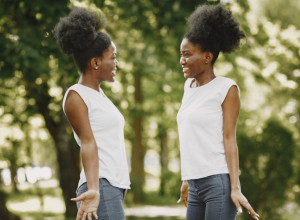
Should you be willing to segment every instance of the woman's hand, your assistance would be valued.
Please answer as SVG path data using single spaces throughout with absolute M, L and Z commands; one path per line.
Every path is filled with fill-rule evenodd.
M 81 204 L 79 210 L 78 209 L 76 220 L 86 220 L 87 217 L 89 219 L 87 220 L 92 220 L 92 215 L 97 219 L 98 219 L 97 212 L 100 200 L 100 195 L 99 191 L 95 190 L 89 190 L 87 191 L 76 198 L 72 198 L 71 200 L 75 202 L 81 201 Z
M 244 195 L 243 195 L 239 189 L 236 189 L 231 191 L 231 198 L 237 209 L 239 213 L 242 213 L 242 209 L 241 205 L 245 207 L 252 218 L 258 220 L 260 216 L 255 212 Z
M 180 199 L 176 202 L 178 203 L 182 201 L 183 201 L 183 202 L 185 206 L 186 207 L 187 207 L 188 193 L 188 183 L 186 180 L 182 182 L 181 190 Z

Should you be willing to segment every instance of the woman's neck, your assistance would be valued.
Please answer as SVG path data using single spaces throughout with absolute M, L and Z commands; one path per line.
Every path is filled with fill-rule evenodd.
M 215 78 L 216 78 L 215 74 L 214 74 L 213 70 L 210 71 L 205 73 L 200 75 L 201 76 L 195 77 L 195 83 L 196 87 L 198 87 L 204 85 L 208 83 Z
M 99 80 L 95 80 L 95 78 L 91 76 L 93 74 L 89 74 L 85 73 L 86 74 L 81 74 L 81 76 L 78 82 L 78 83 L 91 88 L 97 91 L 101 91 L 99 89 L 100 82 L 97 81 Z

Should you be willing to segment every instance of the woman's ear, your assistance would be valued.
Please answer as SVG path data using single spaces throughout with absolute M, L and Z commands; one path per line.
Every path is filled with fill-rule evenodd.
M 92 69 L 96 69 L 96 70 L 100 68 L 101 60 L 101 59 L 94 57 L 90 60 L 90 64 Z
M 213 54 L 210 52 L 205 52 L 204 56 L 205 54 L 204 58 L 205 64 L 211 63 L 213 58 Z
M 214 56 L 212 53 L 213 52 L 205 52 L 204 60 L 205 64 L 211 63 L 212 60 Z

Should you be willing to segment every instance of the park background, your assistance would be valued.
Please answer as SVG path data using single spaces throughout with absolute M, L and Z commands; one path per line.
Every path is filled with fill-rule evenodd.
M 176 205 L 181 186 L 178 136 L 176 120 L 176 115 L 182 99 L 184 79 L 179 60 L 179 48 L 183 35 L 187 30 L 186 19 L 196 7 L 202 4 L 218 4 L 219 0 L 81 0 L 0 0 L 0 182 L 0 220 L 73 219 L 76 214 L 76 206 L 69 199 L 75 196 L 80 168 L 79 148 L 74 141 L 71 129 L 63 113 L 61 106 L 63 95 L 67 88 L 78 81 L 79 75 L 72 57 L 63 54 L 55 41 L 52 31 L 59 18 L 68 15 L 72 6 L 103 10 L 107 20 L 107 26 L 105 30 L 112 38 L 118 49 L 117 57 L 119 65 L 115 82 L 101 84 L 104 91 L 120 110 L 126 119 L 125 137 L 132 187 L 125 199 L 127 219 L 184 219 L 184 209 L 182 204 Z M 291 220 L 300 218 L 300 135 L 300 0 L 224 0 L 220 2 L 230 8 L 239 21 L 248 38 L 242 42 L 240 50 L 230 54 L 221 54 L 215 65 L 215 74 L 232 78 L 239 84 L 241 92 L 241 108 L 237 131 L 237 136 L 240 158 L 240 179 L 243 192 L 262 219 L 274 220 L 279 219 Z M 245 210 L 237 219 L 250 219 Z M 133 212 L 140 207 L 141 213 Z M 154 215 L 159 210 L 158 216 Z

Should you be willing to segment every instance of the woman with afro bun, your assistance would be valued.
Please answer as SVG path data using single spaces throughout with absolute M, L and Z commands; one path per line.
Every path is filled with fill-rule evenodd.
M 105 81 L 110 82 L 114 82 L 118 63 L 116 59 L 116 47 L 108 35 L 98 30 L 104 27 L 105 21 L 104 15 L 100 13 L 95 13 L 84 9 L 74 8 L 67 17 L 61 18 L 59 22 L 55 27 L 54 32 L 58 43 L 64 53 L 74 56 L 75 61 L 81 73 L 79 82 L 70 87 L 64 95 L 63 104 L 63 109 L 73 129 L 75 138 L 81 149 L 81 158 L 83 167 L 78 185 L 77 193 L 77 197 L 71 200 L 77 202 L 78 211 L 76 220 L 109 219 L 116 219 L 120 220 L 125 219 L 123 204 L 123 200 L 126 190 L 130 188 L 130 182 L 125 150 L 124 137 L 124 118 L 120 112 L 104 93 L 99 85 Z
M 231 12 L 221 5 L 211 6 L 204 5 L 197 8 L 188 19 L 189 30 L 183 38 L 180 48 L 181 56 L 180 61 L 186 81 L 184 87 L 184 93 L 181 105 L 177 117 L 180 145 L 182 182 L 180 199 L 187 207 L 187 220 L 235 220 L 237 212 L 242 212 L 243 205 L 254 219 L 258 219 L 259 215 L 255 212 L 242 193 L 239 182 L 239 167 L 238 152 L 235 133 L 240 105 L 238 86 L 232 79 L 214 75 L 214 64 L 220 52 L 228 53 L 233 51 L 239 47 L 240 40 L 246 36 L 239 28 L 239 24 L 232 16 Z

